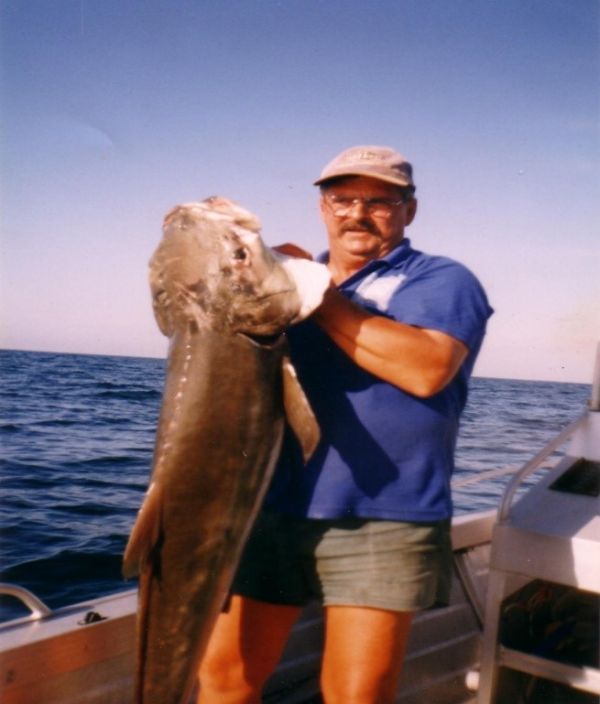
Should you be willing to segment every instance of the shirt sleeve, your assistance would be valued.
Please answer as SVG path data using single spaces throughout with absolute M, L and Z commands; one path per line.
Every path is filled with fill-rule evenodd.
M 419 327 L 441 331 L 461 341 L 470 349 L 478 348 L 484 335 L 487 321 L 493 312 L 483 288 L 475 276 L 463 265 L 445 257 L 430 257 L 427 261 L 419 263 L 406 273 L 406 277 L 391 297 L 387 313 L 396 320 Z

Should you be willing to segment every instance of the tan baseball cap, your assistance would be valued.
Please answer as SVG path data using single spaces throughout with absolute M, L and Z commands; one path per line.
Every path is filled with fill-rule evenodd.
M 345 176 L 365 176 L 388 182 L 399 186 L 415 188 L 412 175 L 412 166 L 402 155 L 391 148 L 382 146 L 355 146 L 344 151 L 327 164 L 324 168 L 319 179 L 315 181 L 313 185 L 320 185 L 329 180 Z

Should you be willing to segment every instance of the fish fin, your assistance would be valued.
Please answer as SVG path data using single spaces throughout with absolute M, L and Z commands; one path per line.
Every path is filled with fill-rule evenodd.
M 154 481 L 148 489 L 129 538 L 123 557 L 122 572 L 125 579 L 129 579 L 139 574 L 142 570 L 147 561 L 152 549 L 159 539 L 160 529 L 160 518 L 162 503 L 162 493 Z
M 320 429 L 310 404 L 299 381 L 295 370 L 289 358 L 285 356 L 283 360 L 283 392 L 284 406 L 288 423 L 294 432 L 300 444 L 305 462 L 309 460 L 316 448 L 320 440 Z

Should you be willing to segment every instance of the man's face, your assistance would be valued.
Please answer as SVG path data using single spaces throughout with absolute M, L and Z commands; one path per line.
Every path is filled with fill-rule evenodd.
M 331 256 L 338 254 L 368 261 L 386 256 L 390 252 L 400 243 L 404 236 L 404 228 L 412 222 L 416 212 L 416 200 L 412 198 L 402 203 L 403 192 L 400 187 L 368 177 L 356 176 L 337 181 L 326 188 L 322 195 L 320 205 L 321 214 L 328 232 Z

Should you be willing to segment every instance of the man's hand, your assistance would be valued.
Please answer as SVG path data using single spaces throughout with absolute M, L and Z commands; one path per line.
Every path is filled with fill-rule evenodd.
M 296 245 L 291 243 L 285 243 L 271 248 L 281 254 L 289 256 L 311 260 L 314 259 L 310 253 Z

